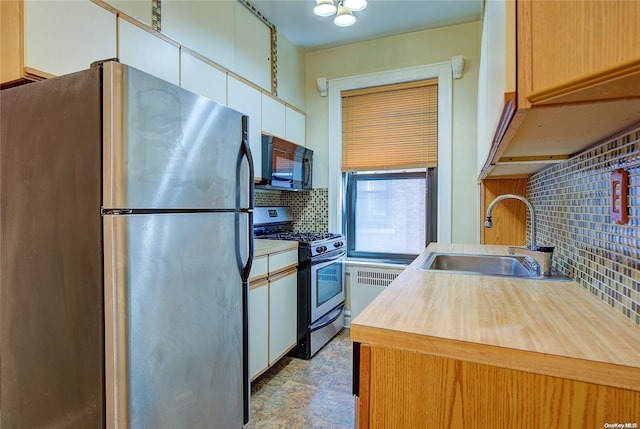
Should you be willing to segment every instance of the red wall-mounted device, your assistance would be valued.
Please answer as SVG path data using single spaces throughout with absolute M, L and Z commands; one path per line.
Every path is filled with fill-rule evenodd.
M 627 204 L 628 186 L 628 172 L 623 169 L 617 169 L 612 172 L 610 177 L 611 183 L 611 202 L 610 207 L 611 219 L 617 224 L 626 224 L 628 219 L 628 208 Z

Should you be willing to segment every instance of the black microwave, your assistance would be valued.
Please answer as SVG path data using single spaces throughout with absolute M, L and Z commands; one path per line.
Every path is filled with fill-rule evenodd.
M 262 180 L 256 187 L 269 189 L 292 190 L 306 190 L 312 188 L 312 173 L 313 151 L 304 147 L 274 136 L 268 135 L 262 135 Z

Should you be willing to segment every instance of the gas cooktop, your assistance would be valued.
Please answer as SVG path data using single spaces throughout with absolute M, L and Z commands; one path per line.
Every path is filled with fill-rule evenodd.
M 258 237 L 263 239 L 282 240 L 297 241 L 301 243 L 314 243 L 320 241 L 327 240 L 335 238 L 339 238 L 343 237 L 339 234 L 330 233 L 312 232 L 282 232 L 270 234 L 262 235 Z

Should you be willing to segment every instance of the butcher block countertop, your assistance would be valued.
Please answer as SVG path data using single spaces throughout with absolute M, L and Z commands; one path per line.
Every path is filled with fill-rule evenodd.
M 413 262 L 361 313 L 351 322 L 350 336 L 352 341 L 377 346 L 387 347 L 598 384 L 640 391 L 640 328 L 574 282 L 538 280 L 468 275 L 417 270 L 429 252 L 507 254 L 506 246 L 443 244 L 433 243 Z
M 280 240 L 258 239 L 254 239 L 254 257 L 259 257 L 274 253 L 277 253 L 290 250 L 298 250 L 298 243 L 294 241 Z

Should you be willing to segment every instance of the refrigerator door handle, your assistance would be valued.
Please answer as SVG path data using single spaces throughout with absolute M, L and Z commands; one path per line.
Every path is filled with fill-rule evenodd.
M 242 115 L 242 137 L 236 164 L 236 180 L 237 186 L 236 190 L 235 237 L 235 250 L 238 267 L 242 279 L 243 289 L 243 382 L 244 386 L 243 393 L 243 424 L 249 423 L 250 413 L 250 388 L 248 346 L 249 337 L 248 328 L 248 300 L 248 284 L 254 253 L 253 226 L 254 188 L 254 168 L 248 138 L 248 117 Z M 248 244 L 248 253 L 246 262 L 242 260 L 241 249 L 241 222 L 240 217 L 244 214 L 248 215 L 246 237 Z M 248 183 L 248 207 L 242 208 L 242 191 L 239 184 L 243 183 L 241 176 L 243 170 L 242 165 L 245 158 L 248 164 L 248 175 L 246 179 Z
M 248 214 L 248 230 L 247 234 L 248 244 L 248 253 L 246 262 L 242 260 L 240 245 L 240 228 L 239 215 L 236 215 L 236 255 L 238 266 L 243 282 L 248 281 L 254 254 L 253 229 L 254 186 L 254 168 L 250 148 L 248 141 L 248 122 L 249 118 L 246 116 L 242 116 L 242 141 L 239 150 L 236 167 L 236 183 L 243 183 L 241 179 L 242 169 L 242 162 L 246 159 L 248 166 L 248 207 L 242 210 L 242 193 L 239 186 L 236 191 L 236 207 L 242 212 Z

